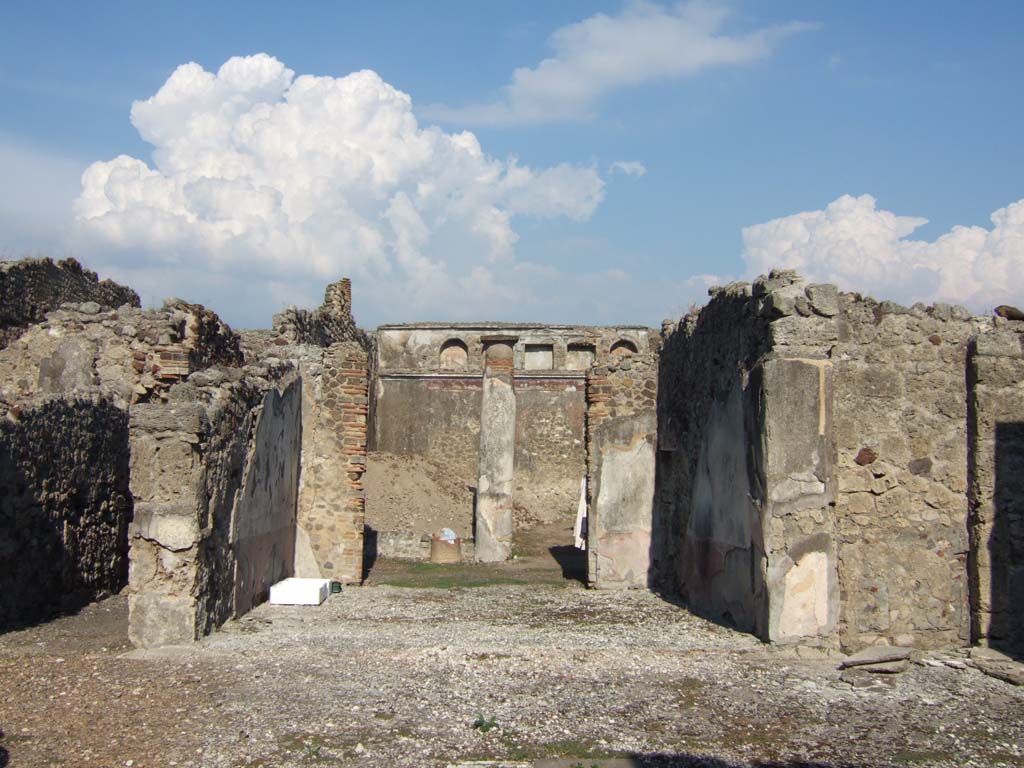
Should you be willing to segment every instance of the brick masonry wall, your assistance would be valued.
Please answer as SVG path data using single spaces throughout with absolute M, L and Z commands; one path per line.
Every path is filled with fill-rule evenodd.
M 368 363 L 366 353 L 358 342 L 343 342 L 331 346 L 323 352 L 319 383 L 312 386 L 304 412 L 302 477 L 298 505 L 298 522 L 299 528 L 296 564 L 296 575 L 330 578 L 356 584 L 362 580 L 363 562 L 363 531 L 365 520 L 365 494 L 362 479 L 366 466 L 367 415 L 369 407 L 368 388 Z M 307 387 L 312 384 L 307 373 Z
M 0 406 L 0 629 L 44 618 L 60 609 L 77 607 L 99 595 L 119 592 L 128 580 L 127 531 L 132 513 L 132 501 L 128 487 L 128 422 L 126 412 L 104 398 L 42 398 L 10 408 Z
M 968 476 L 970 503 L 970 578 L 972 585 L 972 635 L 974 640 L 1019 656 L 1024 654 L 1024 322 L 998 320 L 994 332 L 979 335 L 971 347 L 968 386 L 970 460 Z
M 95 302 L 101 308 L 115 308 L 124 305 L 140 307 L 139 296 L 131 289 L 108 280 L 99 281 L 96 273 L 86 270 L 73 258 L 54 263 L 50 258 L 0 262 L 0 349 L 4 348 L 30 325 L 42 321 L 48 311 L 56 309 L 64 302 Z

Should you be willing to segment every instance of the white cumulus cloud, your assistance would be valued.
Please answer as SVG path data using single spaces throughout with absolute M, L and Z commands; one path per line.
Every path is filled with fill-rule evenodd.
M 604 182 L 594 167 L 562 164 L 540 170 L 486 155 L 472 132 L 451 133 L 417 124 L 410 98 L 368 70 L 341 77 L 297 76 L 271 55 L 232 57 L 215 74 L 192 62 L 179 67 L 153 97 L 133 104 L 130 119 L 143 138 L 154 146 L 152 164 L 124 155 L 88 166 L 74 207 L 76 247 L 104 262 L 113 274 L 136 282 L 142 294 L 195 296 L 199 288 L 231 290 L 232 281 L 263 280 L 277 305 L 262 309 L 260 319 L 288 300 L 308 300 L 324 282 L 347 274 L 362 285 L 364 299 L 380 307 L 400 305 L 408 317 L 455 306 L 471 314 L 504 307 L 513 291 L 503 276 L 515 262 L 516 216 L 587 220 L 604 197 Z M 182 276 L 170 286 L 168 275 Z
M 932 242 L 907 238 L 928 219 L 900 215 L 877 208 L 874 197 L 843 195 L 822 210 L 794 214 L 743 229 L 744 259 L 749 275 L 766 272 L 774 267 L 795 268 L 810 279 L 837 283 L 841 287 L 907 303 L 940 301 L 963 304 L 981 312 L 1001 303 L 1022 303 L 1024 292 L 1024 199 L 993 212 L 991 229 L 977 226 L 956 226 Z
M 423 112 L 432 118 L 470 124 L 538 123 L 582 119 L 591 114 L 598 101 L 608 92 L 656 79 L 688 77 L 711 67 L 747 63 L 767 56 L 783 38 L 814 26 L 800 21 L 767 27 L 739 34 L 727 34 L 722 31 L 731 13 L 720 4 L 695 0 L 666 7 L 643 0 L 633 0 L 615 17 L 600 13 L 554 31 L 549 42 L 555 53 L 534 67 L 518 67 L 497 101 L 460 107 L 434 105 Z

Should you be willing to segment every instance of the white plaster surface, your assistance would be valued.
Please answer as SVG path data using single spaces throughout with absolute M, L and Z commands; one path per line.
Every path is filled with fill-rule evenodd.
M 823 552 L 809 552 L 786 573 L 784 580 L 783 605 L 777 630 L 778 634 L 784 638 L 808 637 L 818 635 L 829 622 L 829 567 L 827 554 Z

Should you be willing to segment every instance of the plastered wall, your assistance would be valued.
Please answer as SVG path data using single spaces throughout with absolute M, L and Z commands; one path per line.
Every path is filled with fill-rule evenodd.
M 413 324 L 381 327 L 377 333 L 377 370 L 373 446 L 382 453 L 423 457 L 469 486 L 477 485 L 481 395 L 485 339 L 496 333 L 511 340 L 516 399 L 514 510 L 517 526 L 568 519 L 574 516 L 585 471 L 585 371 L 592 362 L 619 359 L 613 347 L 620 345 L 649 353 L 653 332 L 643 327 L 548 326 L 525 324 Z M 383 510 L 382 517 L 392 521 L 400 516 L 397 510 Z M 371 518 L 375 500 L 370 498 Z
M 135 518 L 131 528 L 129 595 L 129 638 L 139 647 L 192 641 L 265 599 L 271 584 L 293 573 L 295 522 L 301 439 L 301 384 L 288 365 L 276 368 L 248 369 L 249 377 L 221 386 L 198 387 L 186 382 L 171 389 L 168 403 L 138 404 L 131 412 L 131 490 L 135 500 Z
M 657 366 L 654 356 L 638 354 L 609 361 L 588 371 L 586 383 L 587 409 L 586 429 L 588 508 L 587 525 L 588 585 L 604 589 L 648 587 L 651 580 L 651 552 L 655 481 Z

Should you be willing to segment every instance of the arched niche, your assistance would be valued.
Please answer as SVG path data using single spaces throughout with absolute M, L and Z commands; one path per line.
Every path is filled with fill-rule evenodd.
M 622 339 L 613 343 L 610 349 L 610 353 L 615 356 L 620 356 L 636 354 L 638 350 L 635 344 L 631 341 Z
M 461 339 L 449 339 L 442 344 L 440 351 L 439 361 L 441 370 L 466 370 L 468 363 L 468 347 Z

